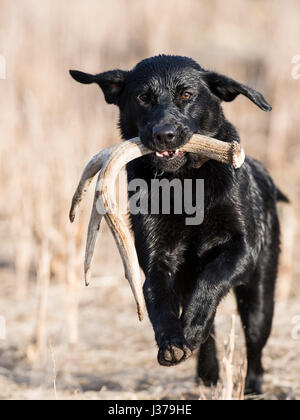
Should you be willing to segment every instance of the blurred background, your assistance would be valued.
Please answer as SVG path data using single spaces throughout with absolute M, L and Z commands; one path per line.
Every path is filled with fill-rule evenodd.
M 156 362 L 156 347 L 150 323 L 138 324 L 133 300 L 124 278 L 120 259 L 108 230 L 103 227 L 95 261 L 93 286 L 88 290 L 83 287 L 83 247 L 92 200 L 92 191 L 82 206 L 78 220 L 72 227 L 67 220 L 70 202 L 83 168 L 89 159 L 101 149 L 120 141 L 117 109 L 105 104 L 102 93 L 95 86 L 85 87 L 74 82 L 67 73 L 70 68 L 95 73 L 116 68 L 129 69 L 142 59 L 160 53 L 185 55 L 193 58 L 205 68 L 218 71 L 261 91 L 274 108 L 271 114 L 263 113 L 243 96 L 224 106 L 227 117 L 236 125 L 247 153 L 263 161 L 279 186 L 291 199 L 292 206 L 280 206 L 282 225 L 282 257 L 277 296 L 277 306 L 273 334 L 265 353 L 266 377 L 266 397 L 273 399 L 300 399 L 299 300 L 300 256 L 298 220 L 300 207 L 300 121 L 299 117 L 300 101 L 300 45 L 300 6 L 298 0 L 184 0 L 71 0 L 0 0 L 0 63 L 6 62 L 6 79 L 0 78 L 0 107 L 1 129 L 0 152 L 0 399 L 42 399 L 62 398 L 85 399 L 196 398 L 221 399 L 228 382 L 224 378 L 217 390 L 210 391 L 194 385 L 194 358 L 175 369 L 160 368 Z M 218 341 L 222 360 L 227 350 L 224 344 L 231 329 L 231 316 L 235 311 L 234 299 L 229 296 L 218 316 Z M 233 398 L 237 398 L 243 380 L 244 348 L 241 329 L 237 322 L 235 340 Z

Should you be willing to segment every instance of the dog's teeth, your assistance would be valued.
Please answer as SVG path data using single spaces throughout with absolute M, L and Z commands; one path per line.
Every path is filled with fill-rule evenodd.
M 165 151 L 161 153 L 157 152 L 156 151 L 156 156 L 162 158 L 170 158 L 179 156 L 181 152 L 180 153 L 180 149 L 178 149 L 174 151 Z

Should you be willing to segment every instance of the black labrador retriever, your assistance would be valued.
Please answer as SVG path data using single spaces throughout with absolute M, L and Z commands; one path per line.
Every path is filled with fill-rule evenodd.
M 239 141 L 239 136 L 234 126 L 224 118 L 221 101 L 231 102 L 241 93 L 264 111 L 271 111 L 271 107 L 260 93 L 223 75 L 205 70 L 193 60 L 186 57 L 161 55 L 141 61 L 132 71 L 115 70 L 95 75 L 71 71 L 72 78 L 83 84 L 97 83 L 102 90 L 107 103 L 118 105 L 120 112 L 120 128 L 124 140 L 139 136 L 144 144 L 156 153 L 131 162 L 127 168 L 129 181 L 138 178 L 147 182 L 149 194 L 152 180 L 163 177 L 169 180 L 203 179 L 205 183 L 204 202 L 204 222 L 198 226 L 187 226 L 185 214 L 131 214 L 131 219 L 139 261 L 146 277 L 144 292 L 148 313 L 154 329 L 159 350 L 157 359 L 162 366 L 173 366 L 187 359 L 195 349 L 199 349 L 197 376 L 207 386 L 217 384 L 219 372 L 214 335 L 214 319 L 219 303 L 233 288 L 246 336 L 248 363 L 246 392 L 260 394 L 262 390 L 262 352 L 270 335 L 274 308 L 274 294 L 280 249 L 280 231 L 277 210 L 277 201 L 289 201 L 276 187 L 268 173 L 261 163 L 248 157 L 244 165 L 239 169 L 212 160 L 197 168 L 197 156 L 189 153 L 178 153 L 178 149 L 189 141 L 194 132 L 228 142 Z

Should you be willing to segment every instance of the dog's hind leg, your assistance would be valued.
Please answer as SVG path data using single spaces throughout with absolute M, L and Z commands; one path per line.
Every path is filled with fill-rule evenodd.
M 216 386 L 219 379 L 219 365 L 217 357 L 217 351 L 215 339 L 215 328 L 213 327 L 209 337 L 207 341 L 200 346 L 198 357 L 197 371 L 197 375 L 196 379 L 199 384 L 203 383 L 206 386 Z
M 264 266 L 262 262 L 258 267 L 248 286 L 238 286 L 235 290 L 239 312 L 241 317 L 246 339 L 248 364 L 248 368 L 245 393 L 248 394 L 262 394 L 262 381 L 263 377 L 262 354 L 271 332 L 274 309 L 274 297 L 277 272 L 277 261 L 273 261 L 273 266 L 270 265 Z

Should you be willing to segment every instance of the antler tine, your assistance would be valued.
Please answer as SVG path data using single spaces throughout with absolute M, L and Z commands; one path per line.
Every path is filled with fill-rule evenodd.
M 101 196 L 99 192 L 99 187 L 101 176 L 101 172 L 100 172 L 97 183 L 92 211 L 89 224 L 87 238 L 86 247 L 84 268 L 85 278 L 85 282 L 86 286 L 89 286 L 91 278 L 91 268 L 94 251 L 103 216 L 103 212 L 100 206 L 102 203 Z
M 72 224 L 74 222 L 77 210 L 92 181 L 95 176 L 101 169 L 113 151 L 117 146 L 115 146 L 104 150 L 93 157 L 85 168 L 84 170 L 78 186 L 72 200 L 72 203 L 69 215 L 69 218 Z

